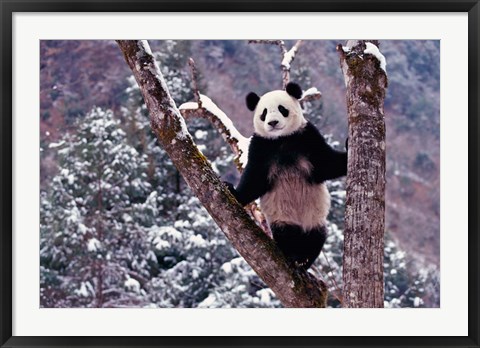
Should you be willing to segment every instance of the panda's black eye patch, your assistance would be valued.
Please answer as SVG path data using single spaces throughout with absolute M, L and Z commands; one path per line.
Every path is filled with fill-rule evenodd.
M 265 108 L 260 116 L 261 121 L 265 121 L 267 112 L 267 109 Z
M 284 117 L 288 117 L 289 113 L 289 110 L 284 107 L 281 104 L 280 106 L 279 104 L 278 109 L 280 112 Z

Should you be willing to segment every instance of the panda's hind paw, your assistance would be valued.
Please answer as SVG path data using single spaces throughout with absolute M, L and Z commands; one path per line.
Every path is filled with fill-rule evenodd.
M 296 267 L 298 268 L 307 269 L 310 267 L 310 263 L 308 259 L 307 259 L 303 261 L 296 261 L 294 262 Z

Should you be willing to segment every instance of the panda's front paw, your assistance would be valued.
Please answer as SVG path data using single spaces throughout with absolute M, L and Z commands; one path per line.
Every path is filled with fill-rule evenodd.
M 236 191 L 234 185 L 229 182 L 225 181 L 223 183 L 225 184 L 231 193 L 235 196 Z

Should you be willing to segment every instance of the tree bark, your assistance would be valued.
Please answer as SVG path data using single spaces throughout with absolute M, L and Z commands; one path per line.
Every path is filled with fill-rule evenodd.
M 302 40 L 297 40 L 294 46 L 288 51 L 283 40 L 265 40 L 261 39 L 259 40 L 249 40 L 249 43 L 258 44 L 265 44 L 276 45 L 280 48 L 281 52 L 281 65 L 280 65 L 282 73 L 282 89 L 285 89 L 287 84 L 290 80 L 290 66 L 293 61 L 298 50 L 302 43 Z
M 231 124 L 229 129 L 219 117 L 204 107 L 201 107 L 202 103 L 200 95 L 199 96 L 199 100 L 195 103 L 186 103 L 181 105 L 180 108 L 181 115 L 186 119 L 193 117 L 200 117 L 209 120 L 222 136 L 226 143 L 229 144 L 231 149 L 234 154 L 234 162 L 239 172 L 242 173 L 246 163 L 242 163 L 242 155 L 245 150 L 240 148 L 239 143 L 241 140 L 243 144 L 250 141 L 245 137 Z M 245 207 L 245 208 L 257 222 L 264 232 L 272 239 L 272 233 L 265 217 L 256 203 L 252 202 Z M 236 134 L 235 137 L 232 133 Z
M 352 308 L 367 308 L 384 307 L 384 281 L 383 277 L 385 213 L 385 134 L 384 101 L 387 84 L 386 68 L 382 63 L 384 59 L 380 52 L 367 53 L 376 48 L 368 44 L 369 49 L 365 52 L 367 48 L 366 41 L 348 41 L 346 48 L 339 45 L 337 49 L 340 55 L 340 61 L 345 80 L 347 91 L 346 95 L 349 130 L 348 166 L 344 240 L 343 271 L 343 288 L 344 306 Z M 367 41 L 377 46 L 377 41 Z
M 254 222 L 237 202 L 213 171 L 209 163 L 196 147 L 176 106 L 169 93 L 163 77 L 146 41 L 128 40 L 117 42 L 139 86 L 150 114 L 151 126 L 163 148 L 170 157 L 187 183 L 232 244 L 254 270 L 272 290 L 286 307 L 325 307 L 327 293 L 325 284 L 306 272 L 291 267 L 273 242 Z
M 188 102 L 180 105 L 179 109 L 183 117 L 187 120 L 191 117 L 201 117 L 211 122 L 230 146 L 235 156 L 233 161 L 241 174 L 245 166 L 247 158 L 243 156 L 248 150 L 248 146 L 250 139 L 243 136 L 235 127 L 233 123 L 225 113 L 207 97 L 200 94 L 197 81 L 198 72 L 194 60 L 190 57 L 188 63 L 191 69 L 192 77 L 192 86 L 196 102 Z M 291 64 L 303 40 L 298 40 L 291 50 L 292 54 L 288 54 L 283 40 L 250 40 L 249 43 L 273 44 L 280 46 L 282 53 L 282 70 L 283 88 L 285 88 L 290 78 L 289 73 Z M 254 202 L 246 206 L 245 208 L 257 222 L 267 235 L 272 239 L 272 233 L 267 221 L 257 204 Z M 320 99 L 322 94 L 315 88 L 310 88 L 304 92 L 300 100 L 301 106 L 305 102 Z M 211 108 L 215 109 L 217 114 L 203 105 L 203 98 L 207 99 Z M 288 64 L 288 74 L 285 76 L 285 70 Z M 222 113 L 225 117 L 218 115 Z

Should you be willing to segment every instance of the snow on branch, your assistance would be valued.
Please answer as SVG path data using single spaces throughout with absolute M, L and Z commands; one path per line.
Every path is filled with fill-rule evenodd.
M 379 51 L 378 47 L 370 42 L 366 42 L 365 45 L 366 45 L 366 49 L 364 51 L 365 54 L 370 54 L 377 58 L 379 60 L 381 69 L 386 73 L 386 59 L 384 55 Z
M 199 108 L 202 108 L 202 102 L 200 96 L 197 79 L 198 74 L 194 60 L 190 57 L 188 61 L 192 74 L 192 82 L 193 92 Z
M 150 115 L 151 126 L 161 145 L 194 193 L 238 252 L 278 297 L 286 307 L 326 307 L 327 285 L 307 272 L 291 266 L 272 240 L 260 229 L 233 197 L 226 186 L 222 184 L 205 157 L 199 152 L 187 130 L 183 118 L 171 97 L 162 75 L 146 41 L 130 40 L 118 40 L 118 44 L 128 65 L 132 71 L 141 91 Z
M 265 44 L 276 45 L 280 47 L 281 51 L 281 63 L 280 65 L 282 73 L 282 84 L 284 90 L 290 79 L 290 75 L 291 65 L 303 41 L 301 40 L 297 40 L 294 46 L 288 51 L 283 40 L 249 40 L 248 43 L 259 44 Z M 314 87 L 308 89 L 304 92 L 300 101 L 301 103 L 309 101 L 320 99 L 322 94 Z
M 300 47 L 302 40 L 298 40 L 294 46 L 288 51 L 283 54 L 283 58 L 281 62 L 281 65 L 283 69 L 290 71 L 290 65 L 293 61 L 297 52 L 299 47 Z
M 199 102 L 188 102 L 180 105 L 179 110 L 185 118 L 194 117 L 194 116 L 206 118 L 216 127 L 224 139 L 231 147 L 235 155 L 235 159 L 234 160 L 239 170 L 243 170 L 245 168 L 248 158 L 248 149 L 250 142 L 250 138 L 246 138 L 238 131 L 229 117 L 207 96 L 199 94 Z
M 192 86 L 197 103 L 185 103 L 180 106 L 180 111 L 185 119 L 196 116 L 204 118 L 210 121 L 217 129 L 224 139 L 230 146 L 234 155 L 234 163 L 241 174 L 246 165 L 248 160 L 248 151 L 250 142 L 250 138 L 246 138 L 236 129 L 231 120 L 211 99 L 206 96 L 199 94 L 197 78 L 198 75 L 194 60 L 190 57 L 189 62 L 192 74 Z M 256 203 L 254 201 L 245 208 L 258 223 L 265 233 L 272 238 L 272 233 L 265 217 Z
M 365 55 L 371 55 L 379 61 L 380 67 L 387 76 L 386 66 L 387 64 L 385 56 L 381 53 L 378 47 L 378 43 L 376 40 L 368 41 L 353 40 L 349 40 L 345 47 L 340 44 L 337 46 L 337 50 L 344 61 L 347 56 L 355 55 L 361 58 Z M 362 46 L 362 51 L 357 49 Z
M 301 99 L 298 101 L 301 103 L 305 102 L 310 101 L 316 100 L 321 98 L 322 94 L 316 87 L 312 87 L 304 91 L 303 91 Z
M 209 98 L 199 93 L 200 103 L 190 102 L 182 104 L 179 108 L 182 115 L 187 119 L 191 117 L 201 117 L 210 121 L 220 133 L 225 141 L 229 144 L 234 154 L 234 162 L 239 172 L 242 172 L 246 165 L 248 160 L 248 151 L 250 142 L 250 138 L 246 138 L 237 130 L 228 116 Z M 246 208 L 252 216 L 259 224 L 263 231 L 270 237 L 273 236 L 265 217 L 256 203 L 251 203 Z M 202 107 L 199 106 L 201 102 Z
M 283 89 L 285 89 L 290 79 L 290 70 L 291 64 L 294 59 L 297 52 L 303 40 L 298 40 L 293 47 L 288 51 L 283 40 L 249 40 L 248 43 L 261 44 L 270 44 L 279 46 L 281 50 L 281 62 L 280 66 L 282 71 L 282 75 Z
M 234 161 L 240 173 L 245 168 L 248 158 L 248 151 L 250 139 L 243 136 L 236 128 L 231 120 L 209 97 L 200 94 L 197 80 L 198 72 L 193 58 L 189 58 L 188 63 L 190 67 L 192 75 L 192 87 L 196 102 L 190 102 L 182 104 L 179 108 L 182 115 L 186 119 L 193 116 L 201 117 L 210 121 L 217 129 L 225 140 L 230 146 L 235 156 Z
M 385 219 L 385 160 L 386 156 L 384 103 L 387 85 L 387 76 L 382 62 L 383 56 L 378 50 L 378 41 L 349 40 L 345 47 L 338 44 L 337 48 L 347 91 L 346 100 L 349 130 L 348 135 L 349 142 L 346 186 L 347 196 L 345 211 L 343 282 L 343 291 L 344 305 L 349 308 L 357 308 L 361 307 L 372 308 L 384 306 L 384 241 Z M 364 176 L 368 172 L 368 179 Z

